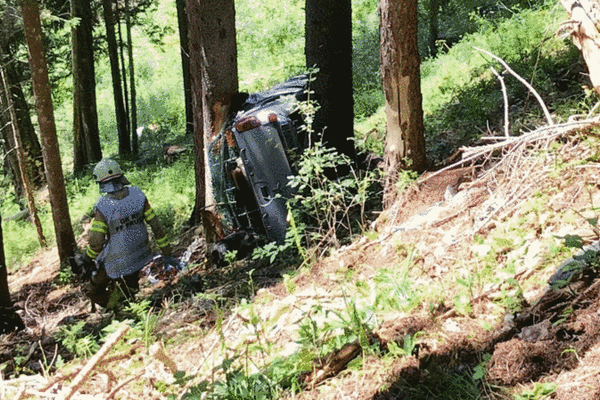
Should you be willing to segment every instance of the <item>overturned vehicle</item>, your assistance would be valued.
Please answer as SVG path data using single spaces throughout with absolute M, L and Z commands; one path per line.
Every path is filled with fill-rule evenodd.
M 283 244 L 288 226 L 286 201 L 294 194 L 287 182 L 293 173 L 293 159 L 303 153 L 308 141 L 305 132 L 302 128 L 303 122 L 297 110 L 297 103 L 306 99 L 307 79 L 303 76 L 293 78 L 266 91 L 246 95 L 233 109 L 230 118 L 219 135 L 208 145 L 208 154 L 213 191 L 219 213 L 229 235 L 216 244 L 212 254 L 213 262 L 222 263 L 227 252 L 235 249 L 241 257 L 248 254 L 259 240 Z

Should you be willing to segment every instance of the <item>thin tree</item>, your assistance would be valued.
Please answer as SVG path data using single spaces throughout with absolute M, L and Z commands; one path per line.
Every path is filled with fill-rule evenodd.
M 131 132 L 130 115 L 130 103 L 128 81 L 128 72 L 126 67 L 125 56 L 125 44 L 123 39 L 121 17 L 121 10 L 117 1 L 116 8 L 115 19 L 115 23 L 117 27 L 118 43 L 120 66 L 120 72 L 122 80 L 122 84 L 126 119 L 126 125 L 128 134 L 132 133 Z M 130 137 L 130 144 L 132 143 Z
M 418 0 L 379 0 L 381 77 L 386 100 L 387 136 L 384 156 L 386 172 L 384 191 L 384 205 L 389 207 L 395 198 L 395 187 L 400 169 L 409 169 L 419 172 L 424 171 L 427 166 L 420 81 L 420 58 L 417 45 L 417 12 Z
M 17 22 L 17 15 L 19 15 L 13 5 L 5 4 L 4 11 L 1 16 L 0 27 L 0 63 L 4 71 L 6 87 L 3 92 L 8 91 L 14 119 L 9 114 L 9 109 L 3 110 L 6 121 L 15 124 L 20 137 L 22 151 L 24 156 L 24 167 L 33 191 L 41 188 L 46 182 L 41 146 L 30 117 L 29 105 L 21 86 L 23 79 L 23 69 L 16 54 L 22 42 L 22 30 Z M 25 194 L 15 152 L 10 150 L 15 148 L 11 129 L 1 129 L 4 145 L 10 167 L 13 182 L 17 196 L 24 198 Z M 2 127 L 10 127 L 3 124 Z
M 102 0 L 103 8 L 103 13 L 106 29 L 106 33 L 113 88 L 113 94 L 115 105 L 115 110 L 117 125 L 117 129 L 119 141 L 119 155 L 126 157 L 131 154 L 131 144 L 128 126 L 128 120 L 123 94 L 123 89 L 121 83 L 121 72 L 119 62 L 118 48 L 115 31 L 115 26 L 113 8 L 113 4 L 111 0 Z
M 189 41 L 190 49 L 190 66 L 194 112 L 194 136 L 196 156 L 196 201 L 191 220 L 195 224 L 201 220 L 205 229 L 205 235 L 208 242 L 214 241 L 219 234 L 220 225 L 214 213 L 214 203 L 210 181 L 210 171 L 206 164 L 206 145 L 216 137 L 225 123 L 232 98 L 238 91 L 237 51 L 235 25 L 235 9 L 233 0 L 188 0 Z
M 178 23 L 180 42 L 180 48 L 182 63 L 182 69 L 184 96 L 186 119 L 186 134 L 192 135 L 194 131 L 194 118 L 192 102 L 192 95 L 190 71 L 189 42 L 187 11 L 186 0 L 176 0 Z
M 305 53 L 307 68 L 318 68 L 315 81 L 311 83 L 310 87 L 321 107 L 315 116 L 314 127 L 317 133 L 323 133 L 323 142 L 354 159 L 355 153 L 353 138 L 354 134 L 353 125 L 354 116 L 353 107 L 352 68 L 352 39 L 351 0 L 306 0 L 305 15 Z
M 428 23 L 428 43 L 429 53 L 431 57 L 436 57 L 438 49 L 437 43 L 439 36 L 439 12 L 441 4 L 441 0 L 429 0 L 427 7 L 428 11 L 427 15 Z
M 46 247 L 47 243 L 43 233 L 42 226 L 38 214 L 35 202 L 32 185 L 27 174 L 20 136 L 16 122 L 16 116 L 12 102 L 6 79 L 5 69 L 0 66 L 0 85 L 4 90 L 0 95 L 0 103 L 3 108 L 7 109 L 10 117 L 10 128 L 12 131 L 13 141 L 15 145 L 14 149 L 17 156 L 18 167 L 24 189 L 28 203 L 30 215 L 33 217 L 33 221 L 36 228 L 39 243 L 41 248 Z
M 74 171 L 81 172 L 87 164 L 95 163 L 102 159 L 102 153 L 100 143 L 95 89 L 96 83 L 94 61 L 93 38 L 93 17 L 90 6 L 90 2 L 86 0 L 71 0 L 71 16 L 79 19 L 79 24 L 72 29 L 72 36 L 73 82 L 74 86 L 73 97 L 73 107 Z
M 76 244 L 70 218 L 57 136 L 45 53 L 37 0 L 22 0 L 22 9 L 24 30 L 29 52 L 29 60 L 39 125 L 42 141 L 42 146 L 46 170 L 50 200 L 59 255 L 61 262 L 67 262 L 68 258 L 74 255 Z
M 133 50 L 132 35 L 131 12 L 129 0 L 124 1 L 127 42 L 129 74 L 130 96 L 130 123 L 132 151 L 134 155 L 138 154 L 137 122 L 136 88 L 135 83 L 135 74 Z
M 13 305 L 10 296 L 8 281 L 8 270 L 5 257 L 3 239 L 1 219 L 1 214 L 0 216 L 0 334 L 10 333 L 16 330 L 24 329 L 25 327 L 21 318 L 12 307 Z

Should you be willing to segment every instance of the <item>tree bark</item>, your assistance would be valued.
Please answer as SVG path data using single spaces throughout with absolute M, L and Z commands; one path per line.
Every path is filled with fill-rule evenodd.
M 351 0 L 306 0 L 305 15 L 306 22 L 305 33 L 305 52 L 307 68 L 317 67 L 319 71 L 316 75 L 316 80 L 310 84 L 310 89 L 314 90 L 316 99 L 321 107 L 315 116 L 314 127 L 316 134 L 323 133 L 323 140 L 328 146 L 336 148 L 339 153 L 346 154 L 353 160 L 355 156 L 354 143 L 352 139 L 354 135 L 353 124 L 352 49 Z
M 4 250 L 2 229 L 1 220 L 1 214 L 0 216 L 0 307 L 12 307 L 12 302 L 10 296 L 7 278 L 7 267 L 6 263 Z
M 439 18 L 440 0 L 429 0 L 428 9 L 428 44 L 429 52 L 431 57 L 436 57 L 438 49 L 437 46 L 437 42 L 439 35 Z
M 591 82 L 595 91 L 600 95 L 600 2 L 597 0 L 561 0 L 562 4 L 568 13 L 571 19 L 571 23 L 567 25 L 571 30 L 571 34 L 573 42 L 577 48 L 581 51 L 588 68 Z
M 384 205 L 389 207 L 395 198 L 395 187 L 400 169 L 411 169 L 421 173 L 427 166 L 425 146 L 421 88 L 420 87 L 420 59 L 417 43 L 417 0 L 380 0 L 379 14 L 380 12 L 381 69 L 382 83 L 386 101 L 387 134 L 385 154 L 386 175 L 384 189 Z
M 190 71 L 189 40 L 186 0 L 176 0 L 179 32 L 181 52 L 184 96 L 186 119 L 186 127 L 185 131 L 187 135 L 192 135 L 194 131 L 194 120 Z
M 89 1 L 85 0 L 71 0 L 71 11 L 72 17 L 79 18 L 80 22 L 72 31 L 73 83 L 74 81 L 73 102 L 74 115 L 73 120 L 74 156 L 74 172 L 78 173 L 82 171 L 87 164 L 96 163 L 102 159 L 97 113 L 97 107 L 95 89 L 96 84 L 95 73 L 93 43 L 93 18 Z
M 28 46 L 31 73 L 39 125 L 42 139 L 42 146 L 46 170 L 51 207 L 52 211 L 58 251 L 61 262 L 66 262 L 69 257 L 73 256 L 76 244 L 70 218 L 63 173 L 55 124 L 48 72 L 42 34 L 38 5 L 36 0 L 22 0 L 22 6 L 24 30 Z
M 122 34 L 121 11 L 117 1 L 116 8 L 116 13 L 115 18 L 117 27 L 119 55 L 120 59 L 120 73 L 122 78 L 122 82 L 124 102 L 126 123 L 126 127 L 130 140 L 131 152 L 134 153 L 132 144 L 133 144 L 131 132 L 132 128 L 130 122 L 130 101 L 128 83 L 128 71 L 126 67 L 125 57 L 124 53 L 125 45 Z
M 137 156 L 138 152 L 137 121 L 136 89 L 135 82 L 135 73 L 133 51 L 131 17 L 130 15 L 131 11 L 129 1 L 125 0 L 124 4 L 125 10 L 126 31 L 127 37 L 128 60 L 130 87 L 130 125 L 132 150 L 133 154 Z
M 235 9 L 233 0 L 188 0 L 189 41 L 190 49 L 190 69 L 192 80 L 192 88 L 195 128 L 194 132 L 196 155 L 196 185 L 195 220 L 201 215 L 207 242 L 214 242 L 222 229 L 215 213 L 215 204 L 210 177 L 210 170 L 206 164 L 206 146 L 218 135 L 226 120 L 232 97 L 238 92 L 237 53 L 235 27 Z
M 115 110 L 117 125 L 117 129 L 119 141 L 119 155 L 126 158 L 131 154 L 131 145 L 129 133 L 127 126 L 128 124 L 123 95 L 123 89 L 121 83 L 121 75 L 119 63 L 118 49 L 114 25 L 114 18 L 111 0 L 102 0 L 107 39 L 113 89 L 113 93 L 115 105 Z

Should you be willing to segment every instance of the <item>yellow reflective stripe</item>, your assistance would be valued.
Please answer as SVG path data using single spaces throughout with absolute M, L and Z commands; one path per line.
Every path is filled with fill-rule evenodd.
M 94 259 L 99 255 L 99 252 L 94 251 L 94 250 L 88 245 L 86 249 L 86 253 L 89 258 Z
M 167 236 L 164 237 L 160 239 L 157 239 L 157 243 L 159 247 L 164 247 L 168 245 L 169 245 L 169 241 L 167 237 Z
M 96 232 L 104 234 L 108 233 L 108 225 L 101 221 L 96 220 L 94 219 L 91 226 L 90 231 Z
M 149 208 L 149 209 L 145 211 L 144 216 L 145 221 L 148 222 L 155 218 L 156 216 L 154 210 L 151 208 Z

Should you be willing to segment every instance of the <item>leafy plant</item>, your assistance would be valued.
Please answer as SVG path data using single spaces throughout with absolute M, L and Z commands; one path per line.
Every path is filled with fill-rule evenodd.
M 56 336 L 57 338 L 67 350 L 79 357 L 90 357 L 98 351 L 100 347 L 96 339 L 92 334 L 88 334 L 85 330 L 86 321 L 80 321 L 72 325 L 64 326 L 60 326 Z
M 475 380 L 479 380 L 484 378 L 485 377 L 486 367 L 492 357 L 492 355 L 488 353 L 487 353 L 483 355 L 483 357 L 482 361 L 474 367 L 473 378 Z
M 408 334 L 404 335 L 403 339 L 400 344 L 396 341 L 392 341 L 388 343 L 388 349 L 391 355 L 396 356 L 394 357 L 408 356 L 412 355 L 418 342 L 419 338 L 426 334 L 420 331 L 412 335 Z
M 533 389 L 529 389 L 524 391 L 519 395 L 515 396 L 515 400 L 540 400 L 548 398 L 547 396 L 551 395 L 557 389 L 557 385 L 553 383 L 541 383 L 535 382 Z

